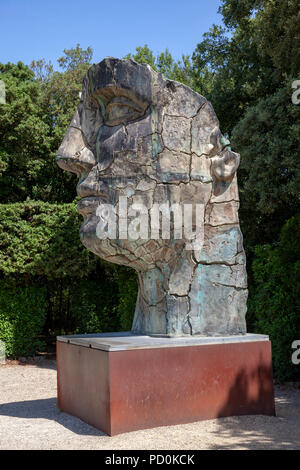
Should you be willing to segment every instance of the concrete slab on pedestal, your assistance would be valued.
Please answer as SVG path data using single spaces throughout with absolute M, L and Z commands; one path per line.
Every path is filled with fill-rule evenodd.
M 269 341 L 268 335 L 254 334 L 224 336 L 189 336 L 171 337 L 155 335 L 151 336 L 143 335 L 136 335 L 129 332 L 120 332 L 116 333 L 91 334 L 81 335 L 58 336 L 56 341 L 107 351 L 115 351 L 144 349 L 198 346 L 212 344 L 225 344 L 264 341 Z

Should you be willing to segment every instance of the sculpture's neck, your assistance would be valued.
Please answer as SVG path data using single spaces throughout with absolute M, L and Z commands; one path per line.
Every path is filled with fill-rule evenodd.
M 176 264 L 171 267 L 167 264 L 161 269 L 155 268 L 139 274 L 139 289 L 132 331 L 135 333 L 148 334 L 175 335 L 192 334 L 191 327 L 188 316 L 189 310 L 189 299 L 188 295 L 195 265 L 190 256 L 185 256 L 177 260 Z
M 139 274 L 139 290 L 132 332 L 140 334 L 155 334 L 172 336 L 195 335 L 230 335 L 242 334 L 246 333 L 245 313 L 247 294 L 247 282 L 244 258 L 240 240 L 240 231 L 235 228 L 231 228 L 216 238 L 212 248 L 216 250 L 217 242 L 222 244 L 224 263 L 212 262 L 215 251 L 207 252 L 203 251 L 201 261 L 195 262 L 191 253 L 186 251 L 179 255 L 172 267 L 166 263 L 162 269 L 155 268 Z M 229 242 L 235 247 L 231 250 L 227 248 Z

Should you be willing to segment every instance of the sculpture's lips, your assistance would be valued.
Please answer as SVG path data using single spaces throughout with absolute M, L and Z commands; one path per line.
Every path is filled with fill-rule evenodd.
M 82 199 L 77 203 L 77 209 L 79 213 L 85 217 L 86 216 L 93 214 L 95 214 L 98 206 L 102 203 L 107 203 L 107 196 L 103 195 L 99 195 L 101 196 L 89 196 Z

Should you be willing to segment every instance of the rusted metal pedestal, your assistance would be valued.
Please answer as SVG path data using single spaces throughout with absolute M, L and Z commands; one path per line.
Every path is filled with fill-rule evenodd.
M 244 336 L 221 337 L 163 338 L 143 336 L 135 336 L 128 333 L 65 336 L 57 337 L 58 388 L 58 405 L 61 410 L 75 416 L 110 435 L 158 426 L 177 424 L 235 415 L 258 414 L 275 415 L 271 355 L 271 345 L 267 336 L 248 334 Z

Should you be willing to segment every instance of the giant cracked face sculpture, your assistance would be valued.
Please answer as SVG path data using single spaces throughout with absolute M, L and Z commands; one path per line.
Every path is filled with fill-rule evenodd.
M 132 331 L 139 334 L 180 335 L 219 335 L 242 334 L 246 332 L 245 320 L 247 293 L 245 258 L 238 218 L 239 203 L 236 173 L 239 163 L 239 155 L 231 150 L 228 142 L 221 134 L 218 120 L 210 103 L 203 97 L 184 85 L 167 79 L 147 65 L 128 60 L 109 58 L 89 68 L 84 80 L 81 100 L 65 137 L 57 153 L 58 166 L 78 175 L 77 193 L 82 198 L 77 206 L 84 219 L 80 232 L 81 242 L 91 251 L 105 260 L 134 268 L 138 273 L 139 289 Z M 190 207 L 192 233 L 185 228 L 184 207 Z M 169 222 L 169 233 L 165 234 L 163 220 Z M 202 244 L 193 243 L 202 234 Z M 158 218 L 159 226 L 153 223 L 155 213 Z M 171 212 L 164 214 L 170 206 Z

